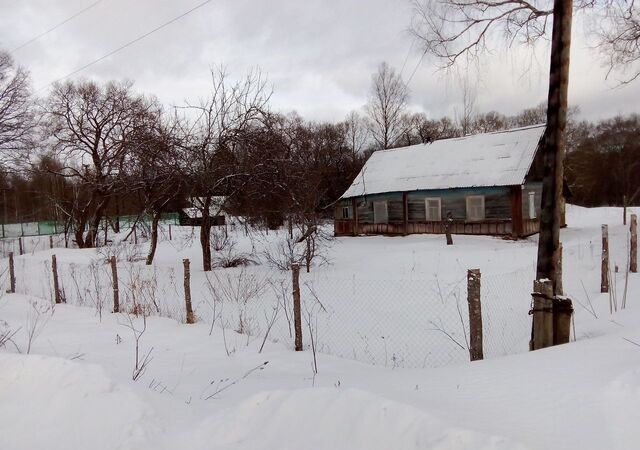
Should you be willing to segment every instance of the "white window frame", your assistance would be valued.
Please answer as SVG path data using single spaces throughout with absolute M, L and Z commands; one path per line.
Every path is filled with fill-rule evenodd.
M 467 221 L 480 221 L 484 220 L 486 216 L 485 205 L 485 195 L 472 195 L 466 197 L 466 215 Z M 482 200 L 481 201 L 481 206 L 482 212 L 481 216 L 473 215 L 471 213 L 471 209 L 470 202 L 478 199 Z
M 536 219 L 537 213 L 536 215 L 535 191 L 529 191 L 528 194 L 528 205 L 529 219 Z
M 387 201 L 374 201 L 373 204 L 374 220 L 374 224 L 387 224 L 388 222 L 388 208 Z M 384 222 L 376 213 L 376 205 L 383 205 L 384 207 Z
M 425 220 L 428 221 L 441 221 L 442 219 L 442 209 L 441 198 L 439 197 L 428 197 L 424 199 L 425 205 Z M 438 203 L 438 213 L 437 218 L 433 218 L 429 216 L 429 202 L 431 201 L 437 201 Z

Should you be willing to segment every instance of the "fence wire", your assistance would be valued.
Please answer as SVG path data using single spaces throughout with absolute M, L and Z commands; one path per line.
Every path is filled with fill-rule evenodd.
M 469 318 L 467 300 L 466 273 L 460 273 L 457 279 L 446 281 L 436 278 L 425 280 L 401 280 L 367 279 L 359 277 L 339 278 L 319 272 L 308 274 L 302 272 L 300 282 L 304 347 L 310 349 L 312 338 L 318 352 L 387 367 L 437 367 L 469 361 L 468 342 Z M 247 341 L 276 342 L 293 349 L 294 343 L 291 272 L 264 270 L 260 265 L 246 268 L 219 269 L 209 273 L 193 271 L 191 280 L 192 300 L 198 320 L 231 333 L 241 333 Z M 531 327 L 529 312 L 533 272 L 523 271 L 481 277 L 481 295 L 485 358 L 527 351 Z M 169 317 L 185 322 L 185 314 L 182 264 L 147 266 L 129 254 L 119 254 L 118 273 L 121 311 Z M 83 261 L 66 261 L 63 254 L 58 256 L 58 274 L 63 297 L 68 304 L 93 307 L 99 315 L 112 311 L 112 275 L 107 260 L 110 255 L 105 253 L 98 258 L 92 255 Z M 18 257 L 16 261 L 17 292 L 54 300 L 50 258 Z

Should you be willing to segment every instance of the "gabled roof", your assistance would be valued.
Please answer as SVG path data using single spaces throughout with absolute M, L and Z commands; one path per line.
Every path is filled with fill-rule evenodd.
M 545 125 L 537 125 L 516 129 L 441 140 L 428 144 L 420 144 L 401 148 L 377 151 L 372 154 L 361 171 L 341 198 L 346 198 L 378 193 L 470 187 L 505 186 L 522 185 L 535 157 L 536 152 L 545 130 Z

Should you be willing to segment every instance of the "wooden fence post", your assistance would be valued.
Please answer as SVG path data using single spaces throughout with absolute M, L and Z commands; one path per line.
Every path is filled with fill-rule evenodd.
M 451 226 L 453 222 L 453 220 L 452 213 L 448 210 L 446 219 L 444 223 L 445 232 L 446 238 L 446 244 L 449 245 L 453 245 L 453 241 L 451 231 Z
M 481 274 L 479 269 L 469 269 L 467 275 L 467 295 L 469 315 L 470 341 L 470 347 L 469 349 L 471 361 L 479 360 L 483 359 L 483 332 L 481 308 Z
M 172 226 L 170 223 L 168 227 L 169 240 L 171 241 L 172 239 Z
M 10 284 L 10 288 L 9 293 L 15 293 L 16 291 L 16 282 L 15 273 L 14 258 L 14 254 L 13 252 L 9 252 L 9 268 Z
M 626 225 L 627 221 L 626 219 L 627 217 L 627 200 L 626 195 L 623 195 L 623 225 Z
M 53 278 L 54 292 L 55 303 L 58 304 L 62 303 L 62 298 L 59 286 L 57 263 L 56 255 L 54 254 L 51 261 Z
M 23 255 L 24 253 L 24 251 L 22 237 L 20 237 L 18 238 L 19 246 L 19 255 Z
M 557 345 L 569 343 L 570 339 L 571 319 L 573 312 L 572 300 L 562 297 L 555 297 L 553 301 L 553 345 Z
M 51 234 L 49 237 L 49 241 L 50 249 L 53 249 L 53 237 Z
M 630 223 L 630 262 L 629 271 L 633 273 L 637 273 L 637 215 L 632 213 Z
M 192 307 L 191 299 L 190 280 L 190 259 L 183 259 L 184 273 L 184 292 L 185 296 L 186 316 L 186 323 L 191 324 L 195 323 L 195 319 Z
M 303 351 L 302 332 L 301 309 L 301 301 L 299 281 L 300 266 L 296 262 L 290 267 L 292 268 L 293 298 L 294 325 L 295 331 L 295 351 Z
M 530 343 L 530 350 L 536 350 L 554 345 L 553 344 L 553 285 L 551 280 L 546 279 L 534 281 L 532 297 L 533 299 L 533 308 L 531 312 L 533 316 L 533 320 L 532 339 Z
M 134 244 L 137 245 L 138 243 L 137 236 L 136 225 L 133 226 L 133 230 Z
M 113 301 L 113 313 L 119 313 L 119 287 L 117 269 L 117 260 L 114 254 L 110 259 L 110 263 L 112 274 Z
M 563 247 L 561 241 L 558 246 L 557 262 L 556 275 L 556 281 L 554 295 L 563 295 L 563 280 L 562 282 L 563 277 L 562 272 L 563 274 Z
M 608 225 L 604 224 L 606 225 L 602 225 L 602 242 L 601 265 L 601 293 L 605 293 L 609 292 L 609 257 L 608 234 Z

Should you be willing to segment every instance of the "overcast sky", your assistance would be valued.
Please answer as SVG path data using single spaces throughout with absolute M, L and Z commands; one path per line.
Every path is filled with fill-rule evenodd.
M 386 61 L 408 80 L 414 68 L 418 68 L 409 85 L 411 92 L 411 109 L 425 112 L 431 117 L 454 114 L 462 100 L 458 82 L 453 74 L 437 71 L 433 62 L 426 57 L 419 66 L 420 52 L 407 31 L 412 13 L 409 0 L 216 0 L 135 44 L 74 76 L 102 80 L 127 78 L 135 81 L 136 90 L 157 95 L 166 104 L 178 104 L 205 96 L 209 85 L 209 67 L 223 63 L 232 75 L 240 76 L 256 65 L 266 73 L 274 91 L 272 108 L 284 112 L 295 110 L 307 119 L 337 121 L 366 102 L 372 74 L 381 61 Z M 15 60 L 30 70 L 34 87 L 43 95 L 50 83 L 197 5 L 203 0 L 102 0 L 99 4 L 33 43 L 13 53 Z M 546 100 L 549 49 L 545 43 L 534 52 L 521 49 L 501 50 L 481 60 L 478 81 L 477 110 L 482 111 L 497 110 L 508 115 Z M 581 24 L 574 25 L 569 101 L 580 106 L 583 118 L 594 119 L 637 111 L 640 100 L 640 80 L 623 88 L 617 88 L 616 77 L 605 81 L 606 72 L 584 38 Z M 11 50 L 91 4 L 97 0 L 0 0 L 0 48 Z

